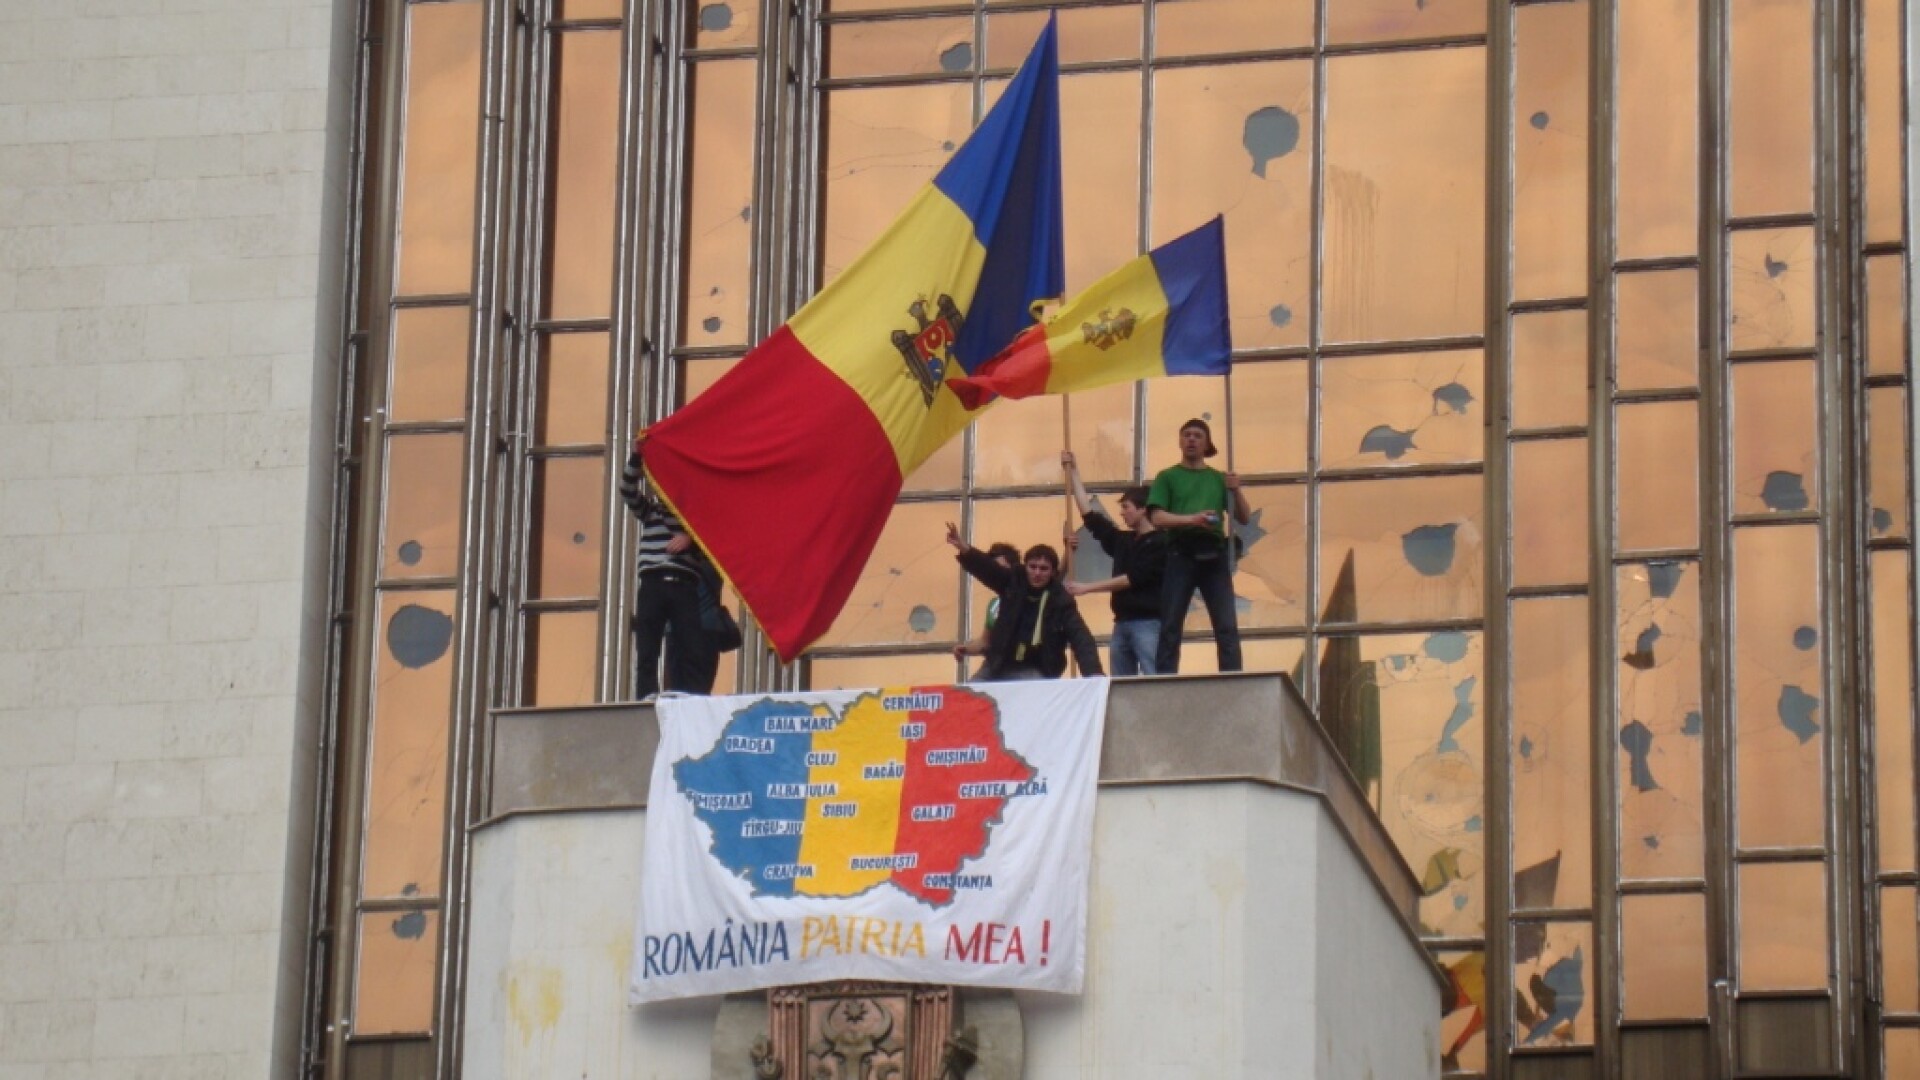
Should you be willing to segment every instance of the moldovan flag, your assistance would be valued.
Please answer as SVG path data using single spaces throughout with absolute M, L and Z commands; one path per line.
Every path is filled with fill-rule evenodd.
M 949 385 L 968 408 L 980 408 L 996 395 L 1011 398 L 1081 391 L 1114 383 L 1168 375 L 1225 375 L 1231 355 L 1222 220 L 1217 216 L 1205 225 L 1125 264 L 1089 288 L 1045 321 L 1022 332 L 1007 349 L 966 376 L 950 380 Z
M 1026 62 L 978 128 L 874 245 L 694 402 L 648 429 L 640 447 L 650 481 L 741 596 L 782 658 L 791 660 L 831 626 L 869 558 L 906 476 L 974 417 L 946 385 L 948 377 L 972 372 L 1034 323 L 1034 304 L 1064 293 L 1056 33 L 1051 17 Z

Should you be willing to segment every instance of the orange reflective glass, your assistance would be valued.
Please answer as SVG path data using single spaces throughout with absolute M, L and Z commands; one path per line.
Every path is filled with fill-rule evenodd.
M 369 739 L 365 828 L 361 868 L 361 896 L 369 900 L 438 895 L 441 887 L 441 858 L 447 798 L 447 763 L 451 717 L 455 602 L 451 590 L 381 592 L 376 602 L 375 625 L 378 635 Z
M 355 1035 L 387 1035 L 433 1031 L 436 962 L 439 952 L 440 912 L 433 910 L 365 912 L 359 915 L 352 1030 Z
M 692 118 L 684 229 L 686 249 L 682 281 L 680 343 L 699 346 L 750 344 L 749 311 L 754 208 L 757 60 L 746 59 L 694 63 L 689 81 Z
M 1588 440 L 1578 438 L 1516 441 L 1511 446 L 1512 584 L 1518 587 L 1586 584 L 1589 572 L 1589 535 Z
M 1699 4 L 1694 0 L 1640 0 L 1618 6 L 1615 120 L 1617 205 L 1617 258 L 1630 259 L 1692 255 L 1698 250 L 1699 144 Z
M 1830 721 L 1821 658 L 1822 621 L 1819 600 L 1819 537 L 1814 525 L 1740 527 L 1734 531 L 1733 602 L 1734 606 L 1735 746 L 1737 841 L 1741 848 L 1823 845 L 1826 834 L 1825 734 Z
M 1621 900 L 1622 1008 L 1625 1020 L 1690 1019 L 1706 1016 L 1708 994 L 1705 897 L 1697 894 L 1624 896 Z
M 1512 602 L 1512 704 L 1508 753 L 1511 772 L 1511 839 L 1516 909 L 1581 908 L 1590 903 L 1592 818 L 1588 602 L 1585 597 L 1542 597 Z
M 558 319 L 603 318 L 611 313 L 618 157 L 622 35 L 616 31 L 577 31 L 557 35 L 552 52 L 554 69 L 549 226 L 546 248 L 547 272 L 547 316 Z
M 1585 0 L 1513 7 L 1514 61 L 1512 160 L 1512 296 L 1519 301 L 1585 295 L 1587 274 L 1588 39 L 1589 11 Z
M 468 292 L 471 288 L 479 119 L 483 5 L 477 2 L 407 5 L 408 49 L 404 111 L 405 137 L 398 216 L 396 296 Z
M 1673 560 L 1620 566 L 1616 573 L 1616 762 L 1620 875 L 1626 880 L 1699 878 L 1704 872 L 1705 813 L 1703 770 L 1706 724 L 1702 688 L 1701 572 L 1697 560 Z

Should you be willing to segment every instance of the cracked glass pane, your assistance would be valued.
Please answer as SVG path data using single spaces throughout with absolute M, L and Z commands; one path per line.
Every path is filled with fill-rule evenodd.
M 1514 314 L 1511 323 L 1511 424 L 1515 431 L 1555 427 L 1584 427 L 1588 421 L 1587 311 L 1577 310 Z
M 1908 533 L 1908 444 L 1906 436 L 1907 396 L 1904 387 L 1888 386 L 1868 389 L 1868 438 L 1869 504 L 1867 511 L 1869 535 L 1874 538 L 1905 538 Z
M 757 61 L 748 59 L 694 63 L 690 76 L 690 105 L 695 121 L 691 126 L 684 224 L 686 244 L 681 287 L 679 340 L 682 345 L 704 346 L 749 345 L 749 312 L 754 205 L 754 130 L 756 122 Z
M 1440 1064 L 1443 1074 L 1478 1073 L 1486 1068 L 1486 984 L 1484 952 L 1437 950 L 1433 955 L 1445 977 L 1440 1028 Z
M 530 597 L 544 599 L 598 597 L 606 508 L 605 458 L 594 456 L 543 459 L 532 463 L 530 549 L 528 554 Z
M 599 617 L 598 611 L 528 613 L 525 634 L 526 664 L 522 703 L 529 706 L 548 707 L 592 704 L 596 699 Z
M 383 1035 L 432 1031 L 436 961 L 439 951 L 439 911 L 432 910 L 366 912 L 359 915 L 352 1028 L 354 1035 Z
M 1617 259 L 1634 259 L 1694 255 L 1698 249 L 1699 145 L 1699 4 L 1693 0 L 1641 0 L 1620 6 L 1618 13 L 1615 121 L 1617 194 Z
M 1729 5 L 1728 192 L 1730 213 L 1737 217 L 1811 212 L 1813 193 L 1814 77 L 1814 4 L 1809 0 L 1740 0 Z
M 823 48 L 825 75 L 829 78 L 863 78 L 877 76 L 960 74 L 976 71 L 974 22 L 970 16 L 882 20 L 828 24 Z
M 1154 74 L 1152 243 L 1165 243 L 1224 212 L 1231 329 L 1235 346 L 1242 349 L 1307 344 L 1310 307 L 1310 232 L 1314 106 L 1312 61 L 1298 60 L 1168 69 Z
M 1421 885 L 1420 930 L 1423 935 L 1474 938 L 1484 933 L 1484 811 L 1482 637 L 1477 631 L 1444 631 L 1432 633 L 1326 638 L 1319 659 L 1319 717 Z
M 1698 271 L 1688 267 L 1684 269 L 1620 273 L 1615 276 L 1617 312 L 1615 324 L 1616 388 L 1621 391 L 1692 388 L 1699 383 Z
M 1915 787 L 1913 725 L 1914 690 L 1912 673 L 1913 624 L 1908 598 L 1910 583 L 1910 554 L 1902 550 L 1881 550 L 1870 553 L 1871 620 L 1873 749 L 1876 796 L 1874 815 L 1878 853 L 1876 868 L 1880 873 L 1906 872 L 1915 869 Z
M 548 288 L 546 314 L 554 319 L 605 318 L 611 312 L 618 160 L 622 34 L 617 31 L 577 31 L 557 35 L 553 48 L 554 86 L 548 225 L 545 253 Z
M 1916 911 L 1915 891 L 1910 885 L 1881 888 L 1879 910 L 1882 1005 L 1886 1012 L 1912 1013 L 1920 1010 L 1920 943 L 1917 932 L 1920 927 L 1920 913 Z M 1887 1073 L 1888 1077 L 1914 1074 Z
M 1400 53 L 1330 57 L 1326 62 L 1323 236 L 1323 340 L 1333 342 L 1398 340 L 1481 333 L 1484 327 L 1486 55 L 1481 47 L 1464 47 Z M 1367 5 L 1341 3 L 1335 10 L 1347 12 Z M 1466 5 L 1483 17 L 1483 5 Z M 1429 11 L 1454 6 L 1429 3 Z M 1396 0 L 1395 9 L 1415 10 Z
M 1891 254 L 1865 259 L 1864 349 L 1869 374 L 1899 374 L 1905 372 L 1907 347 L 1905 268 L 1903 255 Z
M 1698 1019 L 1706 1016 L 1708 994 L 1705 896 L 1698 894 L 1630 895 L 1621 898 L 1621 942 L 1622 1014 L 1628 1020 Z
M 1340 0 L 1327 6 L 1326 38 L 1331 45 L 1484 34 L 1486 30 L 1486 5 L 1468 0 L 1426 0 L 1412 4 L 1399 0 Z
M 1861 80 L 1863 87 L 1861 126 L 1863 154 L 1864 238 L 1867 243 L 1902 240 L 1906 146 L 1904 142 L 1902 48 L 1904 38 L 1902 0 L 1863 0 L 1859 10 L 1862 23 Z
M 1484 439 L 1483 353 L 1479 349 L 1325 358 L 1320 364 L 1320 465 L 1325 470 L 1472 462 L 1482 458 Z
M 1062 178 L 1072 209 L 1065 214 L 1065 292 L 1070 298 L 1141 252 L 1136 223 L 1139 219 L 1142 127 L 1141 75 L 1134 72 L 1065 75 L 1060 82 L 1061 110 Z M 1005 84 L 992 85 L 994 102 Z
M 375 664 L 366 802 L 367 822 L 363 841 L 361 894 L 366 900 L 439 895 L 442 839 L 447 797 L 447 757 L 451 708 L 455 601 L 451 590 L 380 592 L 374 617 L 381 641 Z
M 605 332 L 542 335 L 543 352 L 539 369 L 534 439 L 537 445 L 604 444 L 607 439 L 609 335 Z
M 1731 372 L 1732 449 L 1731 489 L 1733 510 L 1737 514 L 1790 513 L 1821 508 L 1816 426 L 1817 383 L 1814 362 L 1797 360 L 1738 365 Z
M 1512 688 L 1509 757 L 1511 772 L 1511 843 L 1515 908 L 1521 910 L 1587 907 L 1591 902 L 1591 836 L 1592 832 L 1588 601 L 1583 596 L 1515 600 L 1512 605 Z M 1528 960 L 1517 951 L 1516 964 Z
M 1225 421 L 1226 387 L 1224 377 L 1190 376 L 1147 380 L 1140 384 L 1146 399 L 1147 428 L 1143 438 L 1145 457 L 1143 482 L 1150 482 L 1157 471 L 1179 461 L 1178 430 L 1190 418 L 1203 419 L 1208 423 L 1220 453 L 1211 463 L 1224 471 L 1230 458 L 1238 466 L 1238 436 Z
M 465 417 L 468 381 L 471 308 L 465 304 L 444 307 L 400 308 L 393 311 L 393 339 L 388 414 L 390 422 L 457 420 Z
M 1812 228 L 1739 230 L 1728 235 L 1729 346 L 1733 351 L 1813 347 L 1817 325 L 1815 293 L 1817 246 Z
M 1518 6 L 1513 9 L 1514 57 L 1512 172 L 1512 296 L 1523 300 L 1585 295 L 1587 288 L 1587 229 L 1588 127 L 1588 4 L 1583 0 L 1565 3 Z
M 839 616 L 818 643 L 822 647 L 927 642 L 955 643 L 961 639 L 959 623 L 960 572 L 953 558 L 953 549 L 944 542 L 946 524 L 961 522 L 960 505 L 954 502 L 896 504 L 870 558 Z
M 1304 649 L 1304 640 L 1296 637 L 1272 638 L 1249 638 L 1242 636 L 1243 671 L 1298 673 Z M 1203 631 L 1184 636 L 1180 664 L 1180 674 L 1217 674 L 1218 660 L 1210 632 Z
M 1775 846 L 1822 846 L 1825 835 L 1824 732 L 1829 720 L 1821 665 L 1818 530 L 1813 526 L 1746 527 L 1734 530 L 1734 649 L 1738 844 L 1741 849 Z
M 1059 10 L 1057 43 L 1060 63 L 1070 64 L 1139 59 L 1143 36 L 1142 8 L 1136 6 Z M 1029 53 L 1049 15 L 1041 10 L 990 14 L 987 20 L 987 68 L 998 70 L 1015 70 Z
M 910 685 L 944 685 L 962 681 L 954 660 L 948 652 L 840 657 L 810 657 L 808 662 L 809 688 L 823 690 Z
M 1257 4 L 1239 0 L 1162 0 L 1154 6 L 1155 57 L 1185 56 L 1302 47 L 1313 45 L 1315 6 L 1314 0 L 1268 0 Z
M 825 187 L 820 239 L 821 259 L 820 282 L 831 281 L 886 228 L 921 188 L 931 180 L 973 128 L 972 86 L 966 83 L 915 86 L 892 86 L 826 91 L 822 179 Z
M 1234 527 L 1243 551 L 1237 562 L 1234 584 L 1239 624 L 1242 628 L 1303 627 L 1307 618 L 1306 585 L 1307 488 L 1301 484 L 1274 486 L 1247 486 L 1246 493 L 1252 511 L 1249 522 Z M 1189 613 L 1187 626 L 1195 631 L 1211 627 L 1201 606 Z M 1189 653 L 1182 651 L 1183 670 Z
M 1749 863 L 1737 867 L 1737 906 L 1739 986 L 1740 991 L 1825 989 L 1828 981 L 1828 926 L 1825 867 L 1822 863 Z
M 395 295 L 464 294 L 472 290 L 472 256 L 479 129 L 482 3 L 465 2 L 407 6 L 406 15 L 409 28 L 406 86 L 404 102 L 405 146 L 399 202 Z
M 456 433 L 390 434 L 387 440 L 385 465 L 386 473 L 381 577 L 398 579 L 451 576 L 459 565 L 459 526 L 461 517 L 464 434 Z
M 1621 566 L 1616 573 L 1617 633 L 1617 786 L 1619 793 L 1619 860 L 1623 880 L 1696 879 L 1704 874 L 1704 710 L 1702 696 L 1702 637 L 1699 564 L 1692 561 L 1667 561 Z
M 1617 542 L 1622 552 L 1688 550 L 1698 545 L 1698 405 L 1691 401 L 1620 404 L 1616 410 L 1616 471 L 1618 531 Z
M 1588 442 L 1585 438 L 1516 441 L 1511 444 L 1512 584 L 1517 587 L 1585 584 L 1589 573 L 1588 546 L 1589 541 Z
M 1235 468 L 1242 473 L 1304 473 L 1307 467 L 1308 411 L 1308 361 L 1290 360 L 1235 362 L 1231 380 L 1236 423 L 1235 440 Z
M 1594 1037 L 1593 978 L 1593 932 L 1591 922 L 1516 922 L 1512 925 L 1514 1006 L 1513 1045 L 1520 1047 L 1558 1047 L 1591 1045 Z
M 756 46 L 759 42 L 759 5 L 750 0 L 700 0 L 693 11 L 694 47 L 699 48 L 736 48 Z
M 1360 622 L 1476 617 L 1481 613 L 1483 571 L 1482 478 L 1476 475 L 1336 482 L 1321 486 L 1320 609 L 1327 610 L 1334 604 L 1336 583 L 1344 576 L 1343 563 L 1351 557 L 1354 596 L 1348 605 Z

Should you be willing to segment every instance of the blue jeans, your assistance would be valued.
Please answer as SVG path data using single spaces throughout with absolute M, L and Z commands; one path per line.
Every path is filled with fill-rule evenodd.
M 1195 589 L 1200 590 L 1215 636 L 1219 672 L 1231 672 L 1243 670 L 1236 604 L 1233 591 L 1231 562 L 1223 550 L 1215 559 L 1197 560 L 1177 551 L 1169 551 L 1163 582 L 1161 622 L 1156 654 L 1156 667 L 1159 674 L 1177 674 L 1185 618 Z
M 1156 662 L 1156 653 L 1160 630 L 1159 620 L 1152 618 L 1135 618 L 1116 622 L 1110 646 L 1111 676 L 1155 675 L 1159 669 Z

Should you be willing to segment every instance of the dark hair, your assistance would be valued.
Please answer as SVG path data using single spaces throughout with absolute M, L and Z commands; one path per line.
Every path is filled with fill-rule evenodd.
M 1045 544 L 1038 544 L 1028 549 L 1022 561 L 1030 561 L 1037 558 L 1042 559 L 1050 564 L 1054 570 L 1058 571 L 1060 564 L 1059 556 L 1055 549 Z
M 991 545 L 986 552 L 989 558 L 1003 559 L 1010 565 L 1020 562 L 1020 553 L 1018 548 L 1009 543 L 999 542 Z
M 1121 492 L 1120 498 L 1143 511 L 1147 509 L 1151 488 L 1146 485 L 1134 485 L 1126 488 Z

